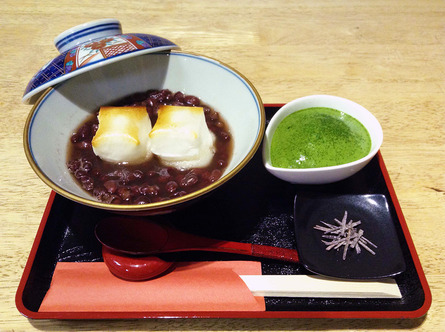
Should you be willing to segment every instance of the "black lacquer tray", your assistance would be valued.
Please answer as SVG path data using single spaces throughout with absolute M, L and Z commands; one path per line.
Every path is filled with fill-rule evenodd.
M 259 312 L 244 311 L 218 312 L 153 312 L 149 310 L 138 312 L 119 311 L 115 312 L 39 312 L 40 305 L 50 286 L 56 262 L 93 262 L 102 261 L 101 247 L 94 235 L 94 228 L 97 221 L 111 214 L 110 213 L 77 204 L 53 192 L 50 197 L 16 295 L 17 308 L 25 316 L 36 319 L 97 319 L 120 318 L 223 318 L 269 318 L 273 317 L 302 318 L 415 318 L 424 315 L 429 309 L 431 302 L 431 294 L 380 152 L 362 171 L 347 179 L 333 184 L 313 186 L 293 185 L 282 181 L 269 174 L 263 166 L 260 149 L 244 169 L 218 190 L 194 204 L 171 214 L 155 217 L 161 220 L 166 219 L 181 230 L 209 237 L 296 249 L 293 205 L 295 195 L 311 195 L 378 194 L 386 196 L 397 236 L 400 243 L 407 269 L 395 278 L 403 296 L 399 299 L 294 298 L 265 297 L 266 310 Z M 300 265 L 262 260 L 262 274 L 312 274 Z M 239 256 L 217 253 L 195 253 L 178 254 L 176 259 L 187 261 L 200 260 L 237 260 Z M 268 105 L 265 113 L 270 116 L 278 109 L 279 105 Z

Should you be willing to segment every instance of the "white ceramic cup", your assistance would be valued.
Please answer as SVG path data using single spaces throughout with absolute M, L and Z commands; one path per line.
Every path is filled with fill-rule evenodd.
M 376 154 L 380 148 L 383 141 L 383 133 L 381 125 L 372 113 L 362 106 L 354 102 L 347 99 L 335 96 L 325 95 L 311 95 L 294 100 L 288 103 L 278 110 L 269 123 L 266 129 L 263 145 L 263 160 L 265 167 L 270 173 L 279 178 L 288 182 L 298 184 L 326 184 L 342 180 L 360 171 Z M 364 157 L 355 161 L 340 165 L 325 167 L 300 169 L 280 168 L 272 166 L 270 158 L 270 148 L 273 135 L 277 127 L 282 120 L 291 113 L 312 107 L 323 107 L 332 108 L 340 111 L 352 116 L 363 124 L 369 133 L 371 140 L 371 148 L 369 153 Z

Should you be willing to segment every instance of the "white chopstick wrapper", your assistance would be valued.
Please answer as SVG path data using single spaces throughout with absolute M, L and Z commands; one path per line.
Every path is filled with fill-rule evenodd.
M 290 297 L 330 298 L 401 298 L 401 294 L 398 286 L 396 282 L 393 278 L 387 278 L 376 280 L 346 280 L 330 278 L 320 276 L 298 275 L 240 275 L 242 279 L 255 296 Z

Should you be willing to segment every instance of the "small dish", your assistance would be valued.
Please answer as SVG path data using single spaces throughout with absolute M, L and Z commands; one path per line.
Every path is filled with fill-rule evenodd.
M 306 269 L 317 271 L 320 267 L 328 273 L 335 273 L 345 278 L 353 277 L 367 279 L 384 276 L 389 277 L 405 271 L 406 267 L 402 252 L 386 196 L 382 194 L 371 194 L 359 195 L 352 194 L 348 195 L 305 196 L 299 195 L 295 197 L 294 206 L 294 218 L 297 249 L 300 255 L 301 260 L 306 262 Z M 328 238 L 322 237 L 323 232 L 313 228 L 318 225 L 327 226 L 323 222 L 330 224 L 338 225 L 334 219 L 342 220 L 346 211 L 348 223 L 350 220 L 362 222 L 356 228 L 364 231 L 363 235 L 378 247 L 369 246 L 376 254 L 372 254 L 363 248 L 359 254 L 350 247 L 344 260 L 342 245 L 339 250 L 333 249 L 327 250 L 327 245 L 321 241 L 332 241 Z
M 366 109 L 360 105 L 347 99 L 339 97 L 326 95 L 313 95 L 300 98 L 286 104 L 272 117 L 266 129 L 263 145 L 263 161 L 266 169 L 275 176 L 290 183 L 303 184 L 324 184 L 336 182 L 344 179 L 356 173 L 369 163 L 369 162 L 377 153 L 383 141 L 383 132 L 381 126 L 376 118 Z M 283 119 L 292 113 L 312 107 L 322 107 L 331 108 L 347 114 L 358 120 L 367 130 L 371 139 L 371 147 L 369 153 L 363 158 L 344 164 L 332 166 L 313 168 L 288 168 L 274 167 L 271 162 L 271 147 L 272 139 L 276 129 Z
M 101 19 L 76 26 L 61 33 L 55 38 L 54 43 L 60 54 L 46 64 L 35 74 L 26 87 L 22 100 L 24 103 L 33 104 L 46 89 L 78 75 L 108 64 L 144 54 L 170 50 L 179 48 L 176 44 L 164 38 L 153 35 L 136 33 L 130 34 L 122 34 L 121 23 L 115 19 Z

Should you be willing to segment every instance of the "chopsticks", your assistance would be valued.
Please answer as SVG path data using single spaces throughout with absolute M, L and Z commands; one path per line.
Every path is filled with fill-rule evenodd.
M 387 278 L 375 280 L 349 280 L 331 278 L 315 275 L 240 275 L 241 278 L 255 296 L 288 297 L 332 298 L 392 298 L 399 299 L 402 297 L 398 286 L 396 282 L 393 278 Z

